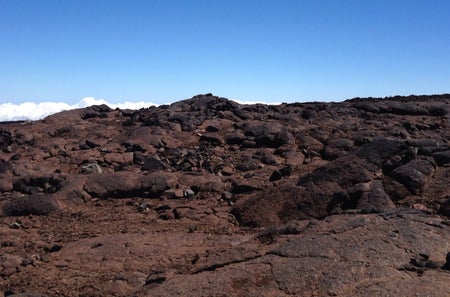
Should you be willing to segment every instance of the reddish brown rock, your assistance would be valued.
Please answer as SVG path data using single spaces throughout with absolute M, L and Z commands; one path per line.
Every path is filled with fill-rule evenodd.
M 157 174 L 142 175 L 134 174 L 127 172 L 115 172 L 117 173 L 103 174 L 99 174 L 90 176 L 83 189 L 92 196 L 90 197 L 109 198 L 138 197 L 159 197 L 167 188 L 167 184 L 165 178 Z
M 20 197 L 15 197 L 11 199 L 2 205 L 2 214 L 5 216 L 15 216 L 38 215 L 46 215 L 50 213 L 59 209 L 57 202 L 52 196 L 48 195 L 33 194 L 31 195 L 27 195 Z
M 41 121 L 0 123 L 0 296 L 210 296 L 360 296 L 403 295 L 448 296 L 450 180 L 449 158 L 450 144 L 449 113 L 450 95 L 355 99 L 337 103 L 298 103 L 274 105 L 242 105 L 209 93 L 171 104 L 137 110 L 113 110 L 104 105 L 54 114 Z

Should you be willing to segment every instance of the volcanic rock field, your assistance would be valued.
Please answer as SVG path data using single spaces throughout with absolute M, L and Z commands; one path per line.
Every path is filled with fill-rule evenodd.
M 57 296 L 272 296 L 450 296 L 450 95 L 417 96 L 380 98 L 357 98 L 338 103 L 285 103 L 278 105 L 243 105 L 208 93 L 168 105 L 137 110 L 114 110 L 104 105 L 58 113 L 39 121 L 0 122 L 0 296 L 44 297 Z

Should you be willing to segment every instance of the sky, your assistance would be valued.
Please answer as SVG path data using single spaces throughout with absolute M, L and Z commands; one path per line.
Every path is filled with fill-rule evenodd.
M 355 97 L 381 97 L 397 95 L 450 93 L 450 17 L 450 1 L 444 0 L 172 0 L 0 0 L 0 120 L 22 118 L 39 118 L 41 112 L 80 107 L 100 101 L 115 106 L 129 102 L 134 107 L 169 103 L 203 93 L 210 93 L 239 101 L 278 102 L 339 101 Z

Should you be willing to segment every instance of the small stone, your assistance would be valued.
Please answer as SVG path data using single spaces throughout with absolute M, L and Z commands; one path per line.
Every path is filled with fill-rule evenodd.
M 148 203 L 141 203 L 138 208 L 138 211 L 143 212 L 143 211 L 147 211 L 151 209 L 151 205 Z
M 221 198 L 226 201 L 231 201 L 233 196 L 233 194 L 231 192 L 225 191 L 223 193 L 222 191 Z
M 417 267 L 425 267 L 426 265 L 426 261 L 420 259 L 412 258 L 410 261 L 411 264 Z
M 10 228 L 13 229 L 19 229 L 22 225 L 20 222 L 16 221 L 10 225 Z
M 33 260 L 32 259 L 26 258 L 27 259 L 23 259 L 21 265 L 24 266 L 32 265 L 33 264 Z
M 173 212 L 164 212 L 166 213 L 161 213 L 159 216 L 160 219 L 164 220 L 168 220 L 175 219 L 175 216 Z
M 18 268 L 19 267 L 7 267 L 9 268 L 4 268 L 2 272 L 1 271 L 0 276 L 4 277 L 8 277 L 20 271 Z
M 429 254 L 423 253 L 419 253 L 419 255 L 421 258 L 422 259 L 425 261 L 429 260 L 430 256 Z
M 275 170 L 275 172 L 274 170 L 269 178 L 270 181 L 276 181 L 281 179 L 282 178 L 282 174 L 277 170 Z
M 81 169 L 81 173 L 88 174 L 95 173 L 99 173 L 99 174 L 103 173 L 103 171 L 101 167 L 96 163 L 87 163 L 89 164 L 84 164 Z
M 280 172 L 282 176 L 290 176 L 292 171 L 292 167 L 290 166 L 286 166 L 282 168 L 278 171 Z
M 145 282 L 144 286 L 146 286 L 154 284 L 160 284 L 167 280 L 166 272 L 163 270 L 155 270 L 151 272 L 146 279 Z
M 439 268 L 440 265 L 437 263 L 433 261 L 426 261 L 425 266 L 427 268 L 431 269 L 435 269 Z
M 184 191 L 181 189 L 176 189 L 173 194 L 174 198 L 181 198 L 185 197 L 185 191 Z
M 186 189 L 185 191 L 184 189 L 184 197 L 188 197 L 187 198 L 191 197 L 195 195 L 195 192 L 194 191 L 190 189 Z
M 3 247 L 10 247 L 14 246 L 14 243 L 11 241 L 3 241 L 0 246 Z
M 64 268 L 68 267 L 69 264 L 67 262 L 63 261 L 55 263 L 55 266 L 58 268 Z
M 54 244 L 56 245 L 53 245 L 49 247 L 44 247 L 44 251 L 48 253 L 51 253 L 60 251 L 62 249 L 62 245 Z
M 208 132 L 206 133 L 201 135 L 200 137 L 200 141 L 206 142 L 210 143 L 214 145 L 222 145 L 224 142 L 222 138 L 216 133 L 212 132 Z
M 158 158 L 153 156 L 148 156 L 144 161 L 142 168 L 142 170 L 151 171 L 163 170 L 167 168 L 166 167 L 162 161 Z
M 222 174 L 225 176 L 231 176 L 234 172 L 234 171 L 231 167 L 225 166 L 222 170 Z
M 99 248 L 97 247 L 101 247 L 104 245 L 102 243 L 98 242 L 92 245 L 91 246 L 92 249 Z
M 204 129 L 208 132 L 217 132 L 220 130 L 216 127 L 211 125 L 209 125 Z
M 255 175 L 252 173 L 246 173 L 242 176 L 247 179 L 254 177 L 253 176 Z
M 139 165 L 143 165 L 145 161 L 145 157 L 146 158 L 143 152 L 139 151 L 135 151 L 134 153 L 133 151 L 133 163 Z
M 450 252 L 448 252 L 446 256 L 446 262 L 443 267 L 443 269 L 448 270 L 450 271 Z
M 443 200 L 439 209 L 439 213 L 445 216 L 450 217 L 450 198 L 447 198 Z
M 166 211 L 171 209 L 171 207 L 170 206 L 166 204 L 161 204 L 163 205 L 158 205 L 155 209 L 158 213 L 162 213 Z
M 50 261 L 50 257 L 46 255 L 40 255 L 39 258 L 39 260 L 45 263 L 49 263 Z
M 99 144 L 94 140 L 86 140 L 85 143 L 89 148 L 93 148 L 98 147 L 101 145 Z
M 123 274 L 119 273 L 121 274 L 117 274 L 114 279 L 114 280 L 121 281 L 127 281 L 127 277 Z

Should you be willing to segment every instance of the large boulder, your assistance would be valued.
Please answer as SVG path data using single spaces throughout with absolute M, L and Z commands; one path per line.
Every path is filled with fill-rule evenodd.
M 46 215 L 50 213 L 59 209 L 57 202 L 51 195 L 39 194 L 34 195 L 27 195 L 19 197 L 13 198 L 5 203 L 2 207 L 2 214 L 5 216 L 14 216 L 37 215 Z
M 382 168 L 387 171 L 392 170 L 392 168 L 405 163 L 405 158 L 407 162 L 412 159 L 412 156 L 407 149 L 408 147 L 404 142 L 400 140 L 387 138 L 383 137 L 377 137 L 372 141 L 366 144 L 362 145 L 356 155 L 370 163 L 375 164 L 378 168 Z
M 241 225 L 254 227 L 263 226 L 270 226 L 279 225 L 284 221 L 291 219 L 297 215 L 297 209 L 296 202 L 300 193 L 299 191 L 299 187 L 292 185 L 285 185 L 277 188 L 264 191 L 253 195 L 237 202 L 232 212 Z
M 416 159 L 411 161 L 404 165 L 397 167 L 391 174 L 393 178 L 402 184 L 413 194 L 420 194 L 421 192 L 427 184 L 428 180 L 435 170 L 435 165 L 433 159 L 425 157 L 421 159 Z
M 113 173 L 99 174 L 90 176 L 83 189 L 93 197 L 106 198 L 144 197 L 158 197 L 167 189 L 167 185 L 165 177 L 156 173 L 146 175 L 129 172 L 117 172 Z
M 285 184 L 272 189 L 266 189 L 237 202 L 232 212 L 241 224 L 248 226 L 263 226 L 278 225 L 293 219 L 322 218 L 335 211 L 338 204 L 344 209 L 357 208 L 364 208 L 389 209 L 393 207 L 392 202 L 384 191 L 382 183 L 378 181 L 373 181 L 373 174 L 364 167 L 364 163 L 361 159 L 353 157 L 341 157 L 322 166 L 311 173 L 299 179 L 297 185 Z M 352 202 L 346 202 L 340 198 L 347 190 L 358 193 Z M 367 190 L 357 192 L 354 187 L 368 182 Z
M 367 182 L 373 179 L 374 173 L 371 172 L 372 168 L 366 164 L 363 160 L 357 157 L 345 156 L 334 160 L 318 168 L 313 172 L 302 177 L 298 180 L 298 185 L 305 186 L 312 184 L 319 186 L 324 183 L 331 182 L 335 182 L 345 189 L 359 183 Z
M 354 205 L 354 208 L 368 212 L 382 212 L 396 207 L 385 190 L 382 181 L 378 180 L 373 180 L 373 181 L 366 183 L 357 184 L 354 186 L 347 189 L 346 193 L 348 196 L 351 204 Z
M 257 147 L 269 147 L 276 148 L 288 144 L 295 144 L 295 139 L 291 132 L 287 131 L 283 126 L 266 123 L 252 122 L 247 122 L 242 126 L 242 130 L 247 138 L 255 141 Z

